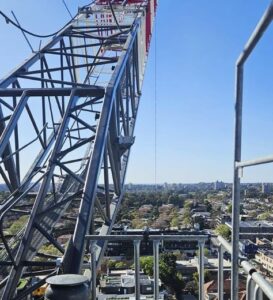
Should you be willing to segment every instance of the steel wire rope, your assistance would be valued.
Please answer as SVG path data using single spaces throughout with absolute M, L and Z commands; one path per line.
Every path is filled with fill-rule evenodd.
M 0 10 L 0 15 L 5 19 L 7 23 L 11 23 L 11 24 L 25 33 L 34 37 L 41 38 L 47 38 L 55 36 L 57 34 L 63 29 L 72 21 L 76 18 L 77 15 L 76 15 L 63 26 L 62 28 L 55 32 L 50 34 L 44 35 L 37 34 L 30 31 L 24 28 L 17 24 L 12 20 L 5 14 Z
M 73 17 L 61 28 L 55 32 L 50 34 L 43 35 L 34 33 L 22 27 L 15 22 L 7 16 L 4 12 L 0 10 L 0 15 L 5 19 L 7 24 L 10 23 L 14 26 L 19 29 L 25 33 L 30 35 L 34 37 L 41 38 L 47 38 L 52 37 L 59 33 L 62 30 L 71 22 L 77 17 L 78 13 Z M 82 7 L 85 8 L 89 6 L 95 2 L 96 1 L 93 1 L 88 4 Z
M 113 8 L 111 1 L 112 0 L 108 0 L 108 5 L 109 3 L 110 9 L 111 11 L 115 22 L 120 32 L 122 33 L 123 31 L 121 28 L 119 23 L 116 17 L 116 15 Z
M 154 125 L 154 144 L 155 142 L 154 149 L 154 171 L 155 191 L 155 195 L 157 192 L 157 29 L 156 22 L 155 20 L 154 27 L 154 41 L 155 45 L 154 56 L 155 54 L 154 61 L 155 61 L 154 70 L 155 75 L 154 76 L 154 112 L 155 116 Z
M 118 21 L 115 13 L 113 8 L 111 0 L 108 0 L 108 3 L 112 14 L 115 22 L 118 28 L 121 33 L 124 33 L 125 31 L 121 29 L 120 25 Z M 137 14 L 134 20 L 134 22 L 132 22 L 131 28 L 135 22 L 137 18 Z

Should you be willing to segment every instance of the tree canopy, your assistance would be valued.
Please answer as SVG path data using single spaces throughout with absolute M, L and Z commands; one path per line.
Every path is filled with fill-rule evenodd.
M 163 253 L 160 255 L 159 268 L 159 275 L 161 280 L 163 284 L 173 292 L 176 294 L 180 293 L 184 287 L 184 282 L 182 276 L 182 274 L 177 271 L 176 268 L 176 256 L 173 254 L 167 253 Z M 145 257 L 141 257 L 140 260 L 140 265 L 143 270 L 147 275 L 152 276 L 153 276 L 153 257 L 151 256 L 147 256 Z
M 231 232 L 228 226 L 224 224 L 221 224 L 217 226 L 215 230 L 215 232 L 219 235 L 220 235 L 225 238 L 225 239 L 230 240 L 231 234 Z

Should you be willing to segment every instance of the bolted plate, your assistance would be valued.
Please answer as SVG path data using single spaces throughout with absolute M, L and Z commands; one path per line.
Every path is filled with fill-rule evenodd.
M 51 285 L 64 286 L 74 286 L 82 284 L 88 282 L 88 278 L 85 276 L 77 274 L 64 274 L 62 275 L 58 275 L 50 277 L 46 279 L 46 282 Z

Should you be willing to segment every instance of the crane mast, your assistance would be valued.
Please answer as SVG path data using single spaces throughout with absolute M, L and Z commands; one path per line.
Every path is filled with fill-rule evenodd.
M 77 274 L 81 273 L 85 255 L 89 253 L 85 240 L 85 234 L 96 233 L 100 235 L 110 234 L 124 193 L 124 183 L 131 147 L 134 142 L 134 132 L 145 69 L 157 4 L 156 0 L 98 0 L 79 9 L 78 14 L 45 45 L 0 82 L 0 175 L 11 193 L 0 203 L 0 237 L 3 243 L 0 256 L 2 299 L 21 299 L 24 294 L 16 293 L 16 288 L 21 278 L 36 274 L 35 267 L 42 266 L 46 275 L 51 276 L 60 272 Z M 44 251 L 44 245 L 51 245 L 58 250 L 63 260 L 57 268 L 54 258 Z M 18 219 L 23 221 L 19 231 L 11 235 L 6 232 L 6 224 Z M 106 245 L 98 239 L 96 261 L 100 262 Z M 70 240 L 65 247 L 57 237 L 64 232 L 70 234 Z M 43 284 L 42 280 L 34 286 L 27 287 L 26 295 Z M 38 259 L 42 256 L 47 257 L 44 261 Z M 70 220 L 68 227 L 62 226 Z M 100 221 L 100 226 L 96 225 L 96 220 Z

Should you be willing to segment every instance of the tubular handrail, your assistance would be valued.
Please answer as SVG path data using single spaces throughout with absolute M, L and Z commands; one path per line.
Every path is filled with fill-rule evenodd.
M 273 15 L 273 1 L 272 1 L 267 9 L 259 22 L 253 32 L 246 44 L 236 63 L 238 67 L 244 66 L 243 65 L 256 46 L 259 41 L 266 30 L 272 21 Z
M 255 283 L 269 299 L 273 299 L 273 284 L 271 283 L 267 280 L 256 270 L 255 266 L 248 261 L 246 260 L 242 260 L 240 264 L 240 265 L 243 269 L 245 273 L 246 274 L 251 277 L 251 278 Z M 218 236 L 217 239 L 220 245 L 222 245 L 226 250 L 229 254 L 232 254 L 232 245 L 226 240 L 221 236 Z M 247 296 L 247 300 L 249 299 Z
M 140 241 L 151 241 L 153 244 L 154 268 L 154 299 L 159 299 L 159 248 L 160 242 L 165 241 L 193 241 L 198 243 L 199 255 L 198 259 L 199 273 L 199 300 L 204 300 L 204 248 L 205 242 L 210 240 L 211 235 L 198 232 L 198 234 L 177 234 L 171 235 L 147 234 L 146 235 L 144 231 L 142 235 L 125 234 L 121 235 L 86 235 L 85 240 L 90 242 L 90 251 L 91 255 L 90 259 L 91 277 L 91 285 L 92 299 L 96 299 L 96 260 L 98 257 L 96 253 L 97 242 L 122 241 L 131 241 L 134 246 L 135 276 L 135 299 L 140 300 L 140 287 L 139 283 L 140 277 L 140 268 L 139 264 L 140 258 Z
M 149 235 L 149 240 L 154 241 L 159 241 L 164 240 L 164 241 L 168 240 L 169 241 L 175 240 L 180 241 L 197 241 L 204 242 L 209 239 L 209 235 Z M 99 241 L 112 241 L 133 240 L 141 240 L 145 239 L 143 235 L 106 235 L 102 236 L 96 235 L 86 235 L 85 238 L 86 240 Z
M 272 162 L 272 161 L 269 157 L 242 162 L 241 160 L 242 152 L 242 127 L 243 105 L 243 96 L 244 74 L 244 65 L 271 23 L 273 19 L 273 0 L 269 5 L 253 32 L 236 62 L 235 109 L 235 119 L 234 142 L 234 172 L 233 176 L 232 215 L 232 259 L 231 294 L 232 300 L 238 300 L 238 294 L 239 285 L 238 276 L 238 266 L 237 262 L 239 259 L 239 238 L 240 234 L 239 231 L 240 223 L 239 219 L 240 211 L 240 186 L 241 170 L 245 167 Z

